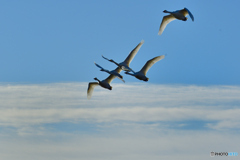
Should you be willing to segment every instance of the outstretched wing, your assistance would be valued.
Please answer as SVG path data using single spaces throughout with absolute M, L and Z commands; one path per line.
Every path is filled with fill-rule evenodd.
M 194 20 L 194 18 L 191 12 L 186 8 L 183 9 L 179 11 L 179 12 L 183 14 L 185 16 L 187 16 L 189 13 L 189 15 L 193 22 Z
M 193 21 L 194 21 L 194 17 L 190 11 L 186 8 L 183 9 L 187 10 L 188 13 L 192 20 Z
M 116 77 L 125 83 L 126 82 L 122 79 L 124 78 L 121 78 L 118 76 Z
M 88 85 L 87 94 L 87 98 L 90 99 L 92 95 L 93 91 L 96 85 L 97 87 L 98 83 L 96 82 L 90 82 Z
M 126 59 L 124 60 L 124 64 L 125 63 L 129 66 L 130 63 L 133 59 L 141 47 L 144 42 L 144 40 L 142 40 L 130 53 Z
M 110 61 L 110 60 L 102 55 L 103 58 L 109 61 Z
M 168 16 L 164 16 L 161 23 L 159 30 L 158 35 L 161 35 L 165 28 L 166 28 L 167 24 L 176 19 L 175 17 L 171 15 L 166 15 Z
M 104 70 L 104 68 L 103 68 L 99 65 L 94 62 L 95 65 L 100 68 Z
M 183 9 L 175 11 L 178 12 L 185 16 L 185 18 L 188 14 L 188 12 L 185 8 Z
M 123 81 L 123 76 L 119 74 L 116 70 L 112 70 L 111 72 L 110 70 L 110 74 L 116 75 L 117 77 L 118 78 L 124 82 L 125 83 L 124 79 Z
M 105 81 L 110 84 L 113 79 L 117 77 L 118 76 L 116 76 L 112 74 L 109 74 L 111 75 L 107 77 L 104 81 Z M 118 67 L 114 70 L 118 73 L 120 73 L 122 69 L 119 67 Z
M 145 76 L 148 71 L 152 66 L 154 64 L 165 57 L 165 55 L 160 55 L 162 56 L 158 56 L 152 59 L 151 59 L 148 61 L 146 63 L 140 71 L 141 72 L 142 72 Z

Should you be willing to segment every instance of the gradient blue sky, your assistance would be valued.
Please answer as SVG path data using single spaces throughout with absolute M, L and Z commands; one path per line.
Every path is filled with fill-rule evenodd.
M 96 76 L 103 80 L 108 74 L 100 72 L 95 66 L 93 62 L 97 62 L 102 66 L 110 70 L 115 68 L 115 64 L 107 63 L 101 56 L 102 54 L 119 62 L 123 61 L 131 50 L 143 39 L 145 42 L 132 62 L 131 67 L 137 71 L 144 65 L 146 61 L 158 55 L 167 54 L 166 58 L 154 66 L 149 72 L 150 83 L 171 84 L 193 84 L 208 85 L 214 84 L 239 85 L 240 77 L 238 73 L 239 67 L 239 52 L 240 23 L 238 20 L 238 7 L 240 2 L 236 1 L 227 2 L 222 0 L 218 1 L 152 1 L 150 2 L 141 0 L 137 2 L 133 1 L 29 1 L 16 1 L 1 1 L 0 10 L 0 17 L 1 21 L 0 30 L 0 64 L 1 82 L 24 82 L 31 83 L 54 82 L 87 82 L 92 80 Z M 194 23 L 190 20 L 186 22 L 178 21 L 171 22 L 161 36 L 157 35 L 162 18 L 165 14 L 162 12 L 164 9 L 171 10 L 181 9 L 187 7 L 193 14 L 195 18 Z M 137 80 L 132 77 L 125 76 L 126 82 L 134 82 Z
M 240 24 L 238 13 L 240 2 L 236 0 L 229 2 L 221 0 L 206 1 L 176 0 L 129 1 L 125 0 L 117 1 L 104 0 L 100 1 L 63 1 L 51 0 L 32 1 L 1 0 L 0 5 L 0 123 L 0 155 L 2 159 L 13 160 L 43 160 L 117 160 L 128 159 L 137 160 L 156 159 L 181 160 L 192 159 L 196 160 L 211 159 L 210 152 L 240 152 L 239 144 L 240 124 L 240 101 L 239 50 Z M 140 70 L 147 60 L 159 55 L 167 54 L 166 58 L 153 65 L 147 74 L 149 78 L 148 82 L 139 81 L 132 77 L 123 74 L 126 84 L 116 78 L 111 84 L 114 90 L 110 91 L 99 87 L 95 87 L 91 101 L 87 99 L 87 90 L 88 82 L 93 81 L 94 76 L 104 80 L 109 75 L 99 71 L 94 62 L 109 70 L 116 69 L 115 65 L 104 60 L 101 55 L 111 58 L 118 62 L 122 62 L 130 52 L 141 40 L 145 42 L 131 63 L 133 70 Z M 195 17 L 195 21 L 173 21 L 166 28 L 162 35 L 158 37 L 158 31 L 165 9 L 172 11 L 184 8 L 188 8 Z M 239 157 L 215 157 L 219 159 L 229 159 L 234 160 Z

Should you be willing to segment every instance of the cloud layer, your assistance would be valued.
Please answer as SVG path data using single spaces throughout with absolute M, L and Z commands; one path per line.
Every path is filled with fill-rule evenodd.
M 240 120 L 239 116 L 240 112 L 240 86 L 205 86 L 183 85 L 160 85 L 141 83 L 122 84 L 112 83 L 113 90 L 109 91 L 100 87 L 96 87 L 91 100 L 87 100 L 87 83 L 55 83 L 53 84 L 34 84 L 30 85 L 10 84 L 0 84 L 0 128 L 1 147 L 4 159 L 17 159 L 10 153 L 14 150 L 21 159 L 30 159 L 30 155 L 37 155 L 41 159 L 130 159 L 154 159 L 158 158 L 177 159 L 184 159 L 189 158 L 200 159 L 209 158 L 210 151 L 236 151 L 236 147 L 237 141 L 231 141 L 231 137 L 236 139 L 239 132 Z M 38 149 L 30 147 L 33 145 L 39 147 Z M 223 142 L 216 142 L 219 137 Z M 199 158 L 195 158 L 197 154 Z
M 131 84 L 129 85 L 115 84 L 112 92 L 99 87 L 95 89 L 93 98 L 90 100 L 86 100 L 86 83 L 60 83 L 58 84 L 26 85 L 2 85 L 0 94 L 1 96 L 0 102 L 2 105 L 0 109 L 1 116 L 0 119 L 0 125 L 7 126 L 36 125 L 35 124 L 53 123 L 65 121 L 72 122 L 86 121 L 97 122 L 111 122 L 118 121 L 139 122 L 143 123 L 152 122 L 161 122 L 165 121 L 172 122 L 179 122 L 189 120 L 209 121 L 216 122 L 215 124 L 209 124 L 207 127 L 219 129 L 228 128 L 239 128 L 239 123 L 240 118 L 238 115 L 240 112 L 239 103 L 240 105 L 240 87 L 236 86 L 191 86 L 169 85 L 159 85 Z

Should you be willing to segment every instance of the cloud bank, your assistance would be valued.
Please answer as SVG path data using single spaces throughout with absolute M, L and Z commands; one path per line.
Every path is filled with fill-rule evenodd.
M 113 91 L 106 90 L 100 87 L 96 87 L 91 100 L 87 100 L 87 83 L 55 83 L 53 84 L 33 84 L 29 85 L 15 84 L 1 84 L 0 87 L 0 135 L 1 143 L 0 148 L 3 149 L 3 157 L 6 159 L 16 159 L 17 155 L 21 159 L 31 159 L 34 154 L 41 159 L 130 159 L 160 159 L 164 158 L 169 159 L 187 159 L 185 158 L 203 159 L 210 158 L 210 151 L 236 151 L 237 147 L 237 141 L 231 141 L 231 138 L 236 138 L 239 133 L 240 119 L 239 115 L 240 113 L 240 86 L 205 86 L 183 85 L 162 85 L 146 83 L 136 83 L 124 84 L 112 83 Z M 38 148 L 33 148 L 30 146 L 38 146 Z M 14 150 L 16 154 L 11 154 Z M 220 137 L 221 141 L 217 141 Z

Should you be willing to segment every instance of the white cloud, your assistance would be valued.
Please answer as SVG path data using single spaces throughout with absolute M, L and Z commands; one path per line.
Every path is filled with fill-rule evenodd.
M 65 121 L 84 121 L 101 122 L 124 121 L 141 122 L 164 121 L 172 121 L 176 122 L 189 120 L 218 121 L 218 124 L 207 125 L 212 128 L 238 128 L 239 115 L 240 111 L 239 107 L 240 87 L 236 86 L 190 86 L 172 85 L 134 84 L 113 84 L 114 88 L 112 92 L 99 87 L 94 91 L 94 95 L 91 100 L 87 100 L 86 93 L 87 83 L 60 83 L 58 84 L 26 85 L 4 85 L 0 86 L 1 92 L 0 104 L 3 104 L 0 109 L 1 116 L 0 119 L 0 125 L 9 126 L 35 125 L 36 124 L 53 123 Z
M 110 134 L 100 135 L 96 134 L 92 135 L 67 134 L 59 136 L 56 140 L 52 140 L 57 137 L 51 136 L 38 136 L 25 138 L 5 139 L 1 139 L 1 148 L 1 152 L 6 153 L 0 156 L 4 159 L 21 159 L 29 160 L 33 158 L 50 160 L 55 159 L 63 160 L 64 159 L 69 159 L 73 160 L 78 159 L 82 159 L 99 160 L 103 159 L 108 160 L 112 159 L 116 160 L 125 159 L 141 160 L 146 159 L 178 159 L 182 160 L 187 159 L 194 159 L 198 160 L 205 159 L 210 159 L 210 152 L 213 151 L 234 151 L 236 152 L 238 148 L 239 138 L 238 134 L 231 134 L 231 136 L 225 133 L 210 131 L 212 132 L 198 131 L 186 131 L 162 130 L 154 131 L 147 127 L 136 128 L 133 125 L 126 128 L 120 128 L 115 132 Z
M 110 91 L 96 86 L 91 100 L 87 100 L 87 83 L 54 83 L 56 84 L 8 85 L 4 84 L 0 85 L 0 126 L 1 156 L 4 159 L 22 159 L 27 160 L 33 157 L 39 157 L 39 159 L 133 159 L 204 159 L 209 158 L 210 151 L 236 151 L 239 143 L 237 139 L 239 132 L 240 120 L 239 116 L 240 112 L 240 86 L 204 86 L 182 85 L 158 85 L 146 83 L 118 84 L 112 84 L 114 90 Z M 76 124 L 76 128 L 72 131 L 68 131 L 67 126 L 71 126 L 71 124 Z M 65 127 L 63 124 L 60 130 L 56 124 L 62 124 L 67 123 Z M 50 128 L 47 124 L 52 124 Z

